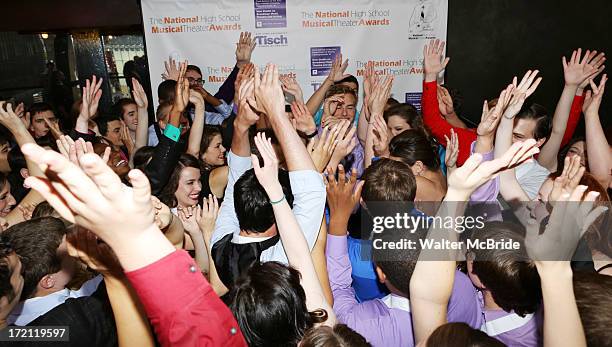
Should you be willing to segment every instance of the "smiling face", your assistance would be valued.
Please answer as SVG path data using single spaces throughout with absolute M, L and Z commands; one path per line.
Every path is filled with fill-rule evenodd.
M 353 94 L 345 93 L 347 94 L 343 94 L 343 102 L 339 103 L 333 115 L 333 118 L 344 120 L 348 120 L 352 122 L 354 120 L 356 112 L 356 99 Z
M 0 217 L 5 217 L 9 214 L 16 202 L 10 191 L 10 185 L 8 181 L 5 181 L 5 184 L 3 188 L 0 192 Z
M 389 117 L 388 116 L 387 127 L 388 128 L 390 135 L 391 133 L 391 138 L 394 137 L 402 132 L 406 130 L 410 130 L 411 128 L 410 124 L 407 123 L 405 119 L 397 115 L 393 115 Z
M 52 111 L 44 111 L 35 114 L 31 117 L 31 121 L 30 130 L 34 135 L 35 138 L 45 137 L 50 131 L 48 126 L 45 121 L 45 117 L 50 123 L 55 123 L 59 122 Z
M 138 110 L 136 104 L 130 103 L 131 104 L 124 105 L 122 109 L 123 109 L 122 117 L 124 122 L 125 122 L 130 131 L 135 132 L 138 124 L 138 119 L 137 114 Z
M 222 138 L 220 134 L 216 134 L 211 141 L 205 153 L 202 154 L 201 159 L 204 163 L 212 167 L 221 166 L 225 164 L 225 153 L 226 149 L 222 146 Z
M 128 161 L 122 156 L 120 150 L 113 149 L 109 144 L 99 143 L 93 144 L 94 152 L 102 157 L 107 147 L 111 147 L 111 151 L 107 165 L 120 177 L 123 178 L 129 173 L 130 169 Z
M 186 167 L 181 170 L 177 189 L 175 193 L 175 197 L 177 201 L 179 207 L 188 207 L 196 205 L 198 202 L 198 198 L 201 191 L 200 174 L 200 170 L 196 168 L 192 167 Z

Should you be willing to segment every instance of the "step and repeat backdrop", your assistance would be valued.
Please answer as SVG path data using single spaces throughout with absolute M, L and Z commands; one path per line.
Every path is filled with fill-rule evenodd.
M 164 61 L 171 57 L 177 60 L 186 60 L 201 68 L 206 89 L 214 93 L 233 69 L 235 62 L 235 45 L 242 31 L 252 32 L 257 44 L 251 61 L 263 68 L 268 61 L 277 64 L 281 74 L 295 77 L 303 89 L 305 98 L 312 94 L 327 76 L 333 60 L 338 53 L 349 59 L 348 73 L 357 77 L 361 83 L 366 64 L 372 61 L 378 74 L 396 75 L 392 95 L 401 102 L 409 102 L 419 106 L 422 86 L 422 52 L 424 44 L 432 38 L 446 39 L 448 6 L 447 0 L 353 0 L 340 2 L 325 0 L 190 0 L 141 0 L 148 61 L 154 98 L 164 70 Z

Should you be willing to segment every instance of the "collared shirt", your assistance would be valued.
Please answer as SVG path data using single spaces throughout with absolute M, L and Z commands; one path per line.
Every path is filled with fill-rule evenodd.
M 19 326 L 24 326 L 50 311 L 56 307 L 64 303 L 67 299 L 88 296 L 92 295 L 97 289 L 103 279 L 101 275 L 99 275 L 85 282 L 79 290 L 71 290 L 67 288 L 44 296 L 31 298 L 19 303 L 12 311 L 7 320 L 9 324 L 13 324 Z
M 125 273 L 137 294 L 155 330 L 155 335 L 162 346 L 247 346 L 244 338 L 235 319 L 227 306 L 223 303 L 203 276 L 192 258 L 184 250 L 177 250 L 161 259 L 140 269 Z
M 479 292 L 479 304 L 483 314 L 484 320 L 480 330 L 497 339 L 510 347 L 536 347 L 542 345 L 542 332 L 543 314 L 542 310 L 538 310 L 534 313 L 528 314 L 522 317 L 512 311 L 508 312 L 500 309 L 495 310 L 491 309 L 486 309 L 484 305 L 484 300 L 481 292 Z
M 414 339 L 411 327 L 411 318 L 408 299 L 395 295 L 388 296 L 384 298 L 366 301 L 361 303 L 357 303 L 354 290 L 351 286 L 351 265 L 347 251 L 347 236 L 340 236 L 328 235 L 327 242 L 327 257 L 328 275 L 334 299 L 333 309 L 337 316 L 338 321 L 345 324 L 360 334 L 374 346 L 414 346 Z M 474 328 L 480 328 L 483 321 L 481 312 L 477 308 L 479 307 L 477 294 L 475 288 L 465 274 L 456 270 L 453 289 L 448 306 L 448 322 L 464 322 Z
M 293 212 L 310 248 L 314 247 L 319 231 L 326 199 L 326 192 L 321 174 L 313 170 L 289 171 L 290 184 L 294 199 L 293 204 Z M 240 228 L 234 205 L 234 184 L 244 173 L 252 167 L 251 157 L 239 157 L 230 151 L 228 155 L 229 177 L 223 200 L 211 240 L 211 245 L 222 239 L 226 234 L 234 233 L 232 242 L 242 243 L 251 242 L 260 242 L 264 239 L 239 236 Z M 281 242 L 263 251 L 260 257 L 261 262 L 276 261 L 287 264 L 288 260 Z

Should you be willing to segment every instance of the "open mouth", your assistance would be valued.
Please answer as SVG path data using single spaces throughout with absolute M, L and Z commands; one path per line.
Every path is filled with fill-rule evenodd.
M 189 198 L 193 200 L 198 200 L 199 196 L 199 193 L 194 193 L 196 194 L 191 194 L 190 193 Z
M 126 161 L 122 159 L 123 160 L 121 160 L 115 164 L 115 167 L 119 167 L 127 165 L 127 161 Z

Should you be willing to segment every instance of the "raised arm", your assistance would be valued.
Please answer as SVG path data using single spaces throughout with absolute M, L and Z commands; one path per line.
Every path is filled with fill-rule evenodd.
M 586 346 L 586 339 L 574 295 L 570 262 L 579 242 L 588 226 L 603 212 L 604 207 L 599 207 L 593 210 L 594 202 L 599 194 L 595 192 L 588 192 L 585 197 L 587 186 L 578 186 L 569 194 L 565 193 L 556 201 L 544 232 L 542 234 L 540 223 L 532 217 L 528 224 L 525 241 L 527 252 L 530 258 L 535 264 L 540 276 L 544 307 L 544 327 L 543 340 L 545 347 L 556 346 L 570 346 L 575 347 Z
M 278 140 L 282 149 L 287 165 L 288 171 L 311 170 L 316 170 L 313 162 L 298 134 L 292 126 L 291 122 L 285 114 L 284 99 L 283 93 L 279 79 L 278 70 L 275 65 L 269 64 L 263 74 L 261 81 L 257 67 L 255 69 L 255 95 L 258 107 L 265 113 Z
M 345 72 L 348 66 L 348 59 L 342 61 L 342 54 L 338 54 L 334 59 L 331 69 L 328 75 L 324 81 L 308 100 L 305 104 L 312 115 L 315 115 L 320 107 L 324 100 L 328 90 L 333 86 L 335 82 L 339 81 L 349 76 Z
M 40 192 L 62 217 L 92 231 L 112 248 L 139 297 L 148 316 L 154 327 L 158 341 L 165 346 L 180 342 L 186 345 L 208 344 L 213 345 L 245 346 L 244 339 L 232 314 L 216 295 L 203 276 L 198 274 L 195 264 L 184 251 L 176 251 L 155 224 L 149 184 L 145 175 L 138 170 L 133 170 L 128 174 L 133 187 L 123 185 L 119 177 L 95 154 L 86 154 L 79 159 L 80 168 L 58 153 L 46 150 L 34 144 L 26 144 L 22 149 L 23 153 L 39 165 L 47 168 L 48 178 L 29 177 L 25 180 L 32 188 Z
M 590 173 L 606 188 L 609 186 L 612 179 L 612 152 L 606 138 L 601 125 L 599 111 L 608 76 L 604 74 L 598 87 L 591 79 L 591 84 L 592 92 L 588 91 L 585 99 L 584 108 L 586 135 L 587 156 L 589 159 L 588 164 Z
M 431 40 L 428 45 L 424 45 L 424 78 L 422 100 L 422 111 L 424 124 L 428 127 L 433 137 L 441 144 L 445 144 L 445 137 L 450 136 L 450 131 L 452 128 L 457 135 L 459 140 L 459 152 L 457 162 L 459 166 L 470 156 L 470 144 L 477 139 L 476 133 L 469 129 L 454 127 L 445 119 L 441 116 L 438 100 L 437 82 L 438 76 L 446 67 L 450 59 L 449 57 L 443 58 L 444 46 L 444 42 L 439 40 Z
M 189 100 L 195 107 L 195 114 L 192 126 L 191 127 L 189 136 L 188 143 L 187 153 L 199 158 L 200 154 L 200 148 L 205 122 L 205 108 L 204 99 L 202 94 L 190 88 L 189 93 Z
M 133 91 L 132 92 L 135 103 L 136 102 L 138 109 L 138 122 L 136 130 L 135 139 L 135 145 L 134 152 L 143 147 L 147 145 L 148 141 L 148 99 L 145 91 L 136 78 L 132 78 Z
M 514 118 L 519 112 L 523 105 L 526 98 L 532 94 L 536 90 L 542 79 L 541 77 L 536 78 L 538 71 L 528 71 L 524 76 L 518 85 L 516 76 L 511 84 L 515 87 L 512 91 L 512 97 L 507 107 L 504 111 L 496 131 L 494 152 L 496 159 L 500 157 L 511 147 L 512 143 L 514 123 Z M 530 200 L 528 196 L 519 185 L 514 170 L 506 170 L 500 176 L 500 192 L 505 200 L 510 203 Z
M 89 120 L 96 114 L 102 93 L 101 86 L 103 80 L 101 77 L 98 81 L 95 75 L 93 76 L 91 81 L 88 79 L 82 90 L 82 102 L 80 112 L 76 121 L 75 132 L 82 134 L 89 134 Z
M 27 143 L 35 143 L 34 139 L 24 124 L 14 112 L 12 104 L 0 101 L 0 123 L 6 127 L 12 134 L 18 146 L 22 146 Z M 30 175 L 42 175 L 43 173 L 35 163 L 26 158 L 27 167 Z
M 309 246 L 293 213 L 285 197 L 278 178 L 278 161 L 270 139 L 267 139 L 263 133 L 258 133 L 255 139 L 255 143 L 264 160 L 264 166 L 260 167 L 259 160 L 255 155 L 251 155 L 256 177 L 266 192 L 271 202 L 273 208 L 277 226 L 290 265 L 298 270 L 301 274 L 301 283 L 306 294 L 306 303 L 309 311 L 324 308 L 329 316 L 328 320 L 323 324 L 334 327 L 336 318 L 332 308 L 327 301 L 318 278 L 310 253 Z
M 461 259 L 459 252 L 451 250 L 445 253 L 444 251 L 423 249 L 420 254 L 410 282 L 410 301 L 415 339 L 417 344 L 428 337 L 436 328 L 447 322 L 447 308 L 453 285 L 456 266 L 456 260 Z M 501 157 L 492 161 L 482 162 L 482 156 L 477 153 L 470 157 L 463 166 L 453 171 L 448 177 L 448 190 L 445 198 L 438 212 L 437 216 L 444 219 L 449 217 L 454 218 L 463 215 L 468 198 L 476 188 L 491 179 L 501 171 L 516 166 L 531 157 L 537 150 L 534 139 L 516 143 Z M 457 241 L 459 236 L 457 232 L 435 224 L 428 232 L 427 239 Z
M 538 158 L 538 162 L 553 173 L 557 168 L 557 156 L 565 132 L 569 117 L 572 104 L 576 93 L 580 85 L 595 74 L 598 73 L 598 69 L 590 65 L 590 60 L 594 57 L 590 51 L 586 51 L 583 58 L 581 55 L 583 50 L 579 49 L 573 52 L 569 62 L 563 56 L 562 61 L 564 73 L 565 85 L 563 91 L 556 107 L 553 119 L 553 126 L 551 135 L 543 147 Z

